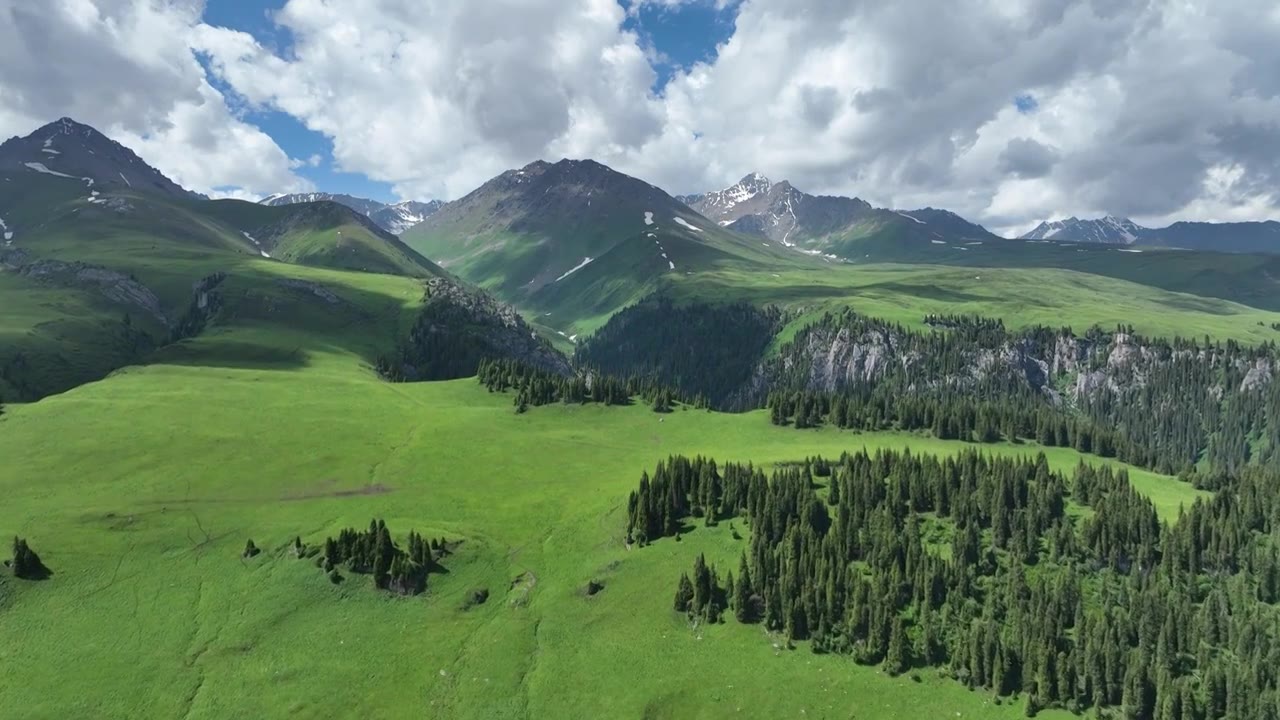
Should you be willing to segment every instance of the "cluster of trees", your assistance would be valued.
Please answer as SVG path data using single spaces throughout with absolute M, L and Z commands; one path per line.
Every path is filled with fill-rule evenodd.
M 750 378 L 758 361 L 786 319 L 782 311 L 775 308 L 758 308 L 746 303 L 716 305 L 701 303 L 676 305 L 666 298 L 656 297 L 621 311 L 594 334 L 580 341 L 574 353 L 577 363 L 619 377 L 636 376 L 649 377 L 687 397 L 704 397 L 709 406 L 740 411 L 752 408 L 738 404 L 733 396 Z
M 369 528 L 363 531 L 348 528 L 341 531 L 337 538 L 330 537 L 325 540 L 321 557 L 323 569 L 336 579 L 337 568 L 345 565 L 350 572 L 372 575 L 377 588 L 405 595 L 416 595 L 425 591 L 429 573 L 440 570 L 439 560 L 450 552 L 449 546 L 443 538 L 428 541 L 414 531 L 410 532 L 407 541 L 407 551 L 395 544 L 384 522 L 379 519 L 371 521 Z M 302 546 L 300 539 L 295 539 L 295 548 L 300 550 Z
M 13 575 L 18 578 L 32 580 L 45 579 L 49 574 L 49 570 L 43 563 L 35 551 L 31 549 L 26 540 L 15 536 L 13 540 L 12 551 L 12 559 L 10 563 L 10 569 Z
M 1151 502 L 1131 488 L 1125 472 L 1079 464 L 1070 478 L 1050 470 L 1044 456 L 1004 460 L 969 450 L 949 458 L 883 451 L 845 455 L 829 465 L 829 480 L 818 463 L 778 467 L 769 479 L 749 465 L 718 465 L 709 459 L 669 458 L 629 498 L 628 534 L 649 541 L 693 529 L 685 522 L 699 511 L 710 522 L 746 519 L 751 535 L 736 577 L 723 583 L 701 557 L 677 585 L 676 608 L 706 621 L 727 614 L 810 644 L 815 652 L 842 653 L 895 674 L 926 665 L 939 668 L 960 682 L 1001 695 L 1025 694 L 1030 714 L 1041 708 L 1123 708 L 1126 717 L 1159 720 L 1280 717 L 1280 504 L 1280 478 L 1259 468 L 1247 468 L 1210 500 L 1199 500 L 1172 525 L 1161 523 Z M 1092 509 L 1085 513 L 1067 512 L 1070 504 Z
M 715 565 L 708 565 L 703 554 L 699 554 L 694 563 L 691 580 L 689 573 L 682 574 L 677 587 L 674 602 L 674 609 L 679 612 L 684 612 L 691 620 L 712 623 L 720 622 L 723 613 L 727 607 L 727 596 L 726 587 L 733 588 L 732 572 L 727 579 L 726 585 L 722 586 Z
M 631 377 L 623 379 L 599 373 L 592 373 L 585 375 L 562 376 L 533 367 L 512 359 L 486 359 L 481 361 L 477 369 L 477 380 L 492 392 L 514 391 L 513 402 L 519 412 L 523 412 L 530 406 L 539 406 L 559 402 L 566 404 L 600 403 L 607 405 L 629 405 L 633 396 L 641 396 L 658 412 L 670 411 L 673 401 L 679 398 L 678 394 L 650 379 Z M 694 398 L 690 404 L 700 407 L 705 404 L 701 398 Z

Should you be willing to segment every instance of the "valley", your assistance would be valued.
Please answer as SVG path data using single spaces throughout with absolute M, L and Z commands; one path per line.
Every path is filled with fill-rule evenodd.
M 505 172 L 405 229 L 375 221 L 390 204 L 362 205 L 352 196 L 212 200 L 188 193 L 91 128 L 64 119 L 0 146 L 0 214 L 10 236 L 0 250 L 0 527 L 40 557 L 48 577 L 0 576 L 0 701 L 23 717 L 861 717 L 1068 717 L 1157 695 L 1209 708 L 1219 685 L 1260 684 L 1232 701 L 1257 708 L 1276 697 L 1270 643 L 1232 644 L 1249 620 L 1269 639 L 1278 621 L 1267 579 L 1276 573 L 1274 475 L 1280 456 L 1278 256 L 1001 238 L 944 210 L 882 210 L 855 199 L 812 196 L 754 174 L 720 196 L 676 196 L 592 161 L 538 162 Z M 1175 677 L 1146 662 L 1132 671 L 1059 625 L 1051 660 L 1018 630 L 1032 623 L 993 598 L 1044 597 L 1051 581 L 1079 591 L 1081 623 L 1121 609 L 1096 598 L 1133 594 L 1153 609 L 1184 663 Z M 697 558 L 735 573 L 748 555 L 771 570 L 767 617 L 711 623 L 701 594 L 697 611 L 675 610 L 671 597 Z M 812 601 L 814 582 L 891 582 L 894 563 L 861 546 L 888 534 L 904 538 L 901 587 L 917 582 L 926 556 L 949 573 L 931 605 L 917 585 L 899 601 Z M 733 483 L 712 471 L 646 505 L 653 533 L 637 539 L 636 490 L 679 456 L 762 470 L 754 501 L 727 500 Z M 910 505 L 832 495 L 858 471 L 863 487 L 910 488 Z M 493 366 L 522 380 L 492 393 L 474 376 Z M 946 617 L 947 641 L 925 640 L 924 606 Z M 971 499 L 946 515 L 925 502 L 947 492 Z M 1156 652 L 1140 639 L 1110 642 L 1135 658 Z M 1098 662 L 1077 684 L 1047 674 Z M 808 506 L 763 513 L 761 495 Z M 1232 608 L 1230 628 L 1200 609 L 1215 603 Z M 955 471 L 925 478 L 902 457 Z M 778 201 L 800 214 L 777 225 Z M 972 623 L 1012 629 L 969 636 Z

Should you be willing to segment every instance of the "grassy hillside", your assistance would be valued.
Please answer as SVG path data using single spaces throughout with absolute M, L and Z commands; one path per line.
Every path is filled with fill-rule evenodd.
M 163 344 L 191 302 L 195 282 L 219 272 L 230 277 L 220 289 L 223 316 L 237 320 L 251 319 L 293 331 L 299 327 L 333 335 L 335 343 L 349 324 L 378 334 L 377 347 L 348 348 L 371 360 L 406 332 L 378 298 L 388 294 L 404 302 L 419 303 L 423 290 L 418 278 L 445 275 L 439 268 L 341 206 L 329 204 L 272 208 L 236 201 L 188 201 L 137 193 L 122 185 L 91 191 L 83 181 L 15 170 L 0 178 L 0 214 L 13 236 L 0 250 L 0 304 L 8 310 L 0 324 L 0 397 L 10 400 L 37 397 L 99 378 L 122 365 L 151 360 L 150 347 Z M 375 270 L 385 274 L 337 272 L 346 269 Z M 277 255 L 270 259 L 263 257 L 264 242 Z
M 1251 344 L 1280 340 L 1280 332 L 1270 326 L 1280 321 L 1280 313 L 1217 298 L 1163 290 L 1152 286 L 1079 271 L 1023 268 L 961 268 L 944 266 L 893 264 L 843 264 L 818 270 L 784 270 L 766 273 L 725 270 L 672 278 L 663 290 L 675 300 L 716 302 L 741 299 L 760 305 L 773 304 L 803 312 L 790 327 L 792 331 L 827 311 L 849 306 L 861 313 L 919 327 L 927 314 L 972 314 L 1001 318 L 1011 328 L 1041 325 L 1054 327 L 1069 326 L 1080 332 L 1095 324 L 1107 327 L 1132 324 L 1142 335 L 1228 338 Z
M 418 277 L 440 276 L 444 274 L 440 268 L 358 213 L 336 202 L 325 202 L 278 206 L 266 206 L 235 200 L 220 200 L 201 204 L 198 211 L 222 220 L 250 238 L 273 258 L 296 264 Z
M 673 452 L 770 463 L 867 446 L 949 453 L 965 446 L 912 435 L 796 431 L 771 427 L 762 412 L 734 416 L 688 410 L 661 417 L 642 407 L 550 406 L 515 415 L 508 396 L 488 394 L 474 380 L 397 386 L 374 379 L 356 351 L 369 337 L 358 322 L 335 334 L 282 333 L 247 315 L 234 325 L 183 344 L 169 363 L 130 370 L 32 405 L 12 407 L 0 420 L 1 529 L 27 537 L 55 574 L 45 582 L 0 581 L 0 654 L 7 668 L 0 691 L 14 718 L 93 714 L 99 717 L 708 717 L 845 716 L 852 708 L 858 717 L 1021 717 L 1022 709 L 921 672 L 921 682 L 891 678 L 838 657 L 777 649 L 761 629 L 731 624 L 694 632 L 671 609 L 667 588 L 697 550 L 729 565 L 744 546 L 724 527 L 691 531 L 682 544 L 627 550 L 622 543 L 626 496 L 643 471 Z M 293 560 L 284 549 L 296 534 L 310 541 L 382 516 L 401 540 L 409 529 L 464 541 L 425 597 L 397 598 L 375 592 L 361 575 L 335 587 L 311 563 Z M 1170 517 L 1196 493 L 1173 480 L 1135 470 L 1135 483 Z M 492 593 L 487 603 L 463 610 L 465 595 L 482 586 Z M 1050 450 L 1052 465 L 1067 469 L 1081 457 L 1068 450 Z M 363 288 L 390 307 L 402 302 L 388 286 Z M 265 549 L 256 559 L 239 557 L 247 537 Z M 1035 453 L 1035 446 L 993 446 L 994 453 Z M 592 579 L 605 583 L 604 591 L 588 599 L 581 590 Z M 75 673 L 57 672 L 75 657 Z
M 612 313 L 652 291 L 668 276 L 728 267 L 762 270 L 778 267 L 814 267 L 818 262 L 811 257 L 756 238 L 726 231 L 655 187 L 592 162 L 567 160 L 556 164 L 538 163 L 505 173 L 463 198 L 448 205 L 403 235 L 405 242 L 451 272 L 524 309 L 535 319 L 568 336 L 588 332 L 603 323 Z
M 1011 268 L 1071 270 L 1140 284 L 1169 291 L 1225 300 L 1261 309 L 1280 311 L 1280 256 L 1235 254 L 1149 248 L 1122 248 L 1070 242 L 1013 240 L 967 242 L 962 244 L 912 240 L 894 241 L 866 240 L 847 244 L 840 253 L 853 263 L 902 263 L 963 266 L 977 268 Z

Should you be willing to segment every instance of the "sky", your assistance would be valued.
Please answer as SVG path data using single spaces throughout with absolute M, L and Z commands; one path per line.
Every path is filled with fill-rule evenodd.
M 1280 5 L 1271 0 L 648 0 L 27 0 L 0 0 L 0 136 L 24 135 L 61 115 L 94 125 L 191 190 L 252 200 L 276 192 L 322 190 L 382 199 L 456 199 L 498 173 L 539 159 L 592 158 L 678 194 L 723 188 L 753 170 L 813 193 L 858 196 L 884 208 L 948 208 L 1005 235 L 1024 231 L 1043 219 L 1118 215 L 1157 227 L 1178 220 L 1234 221 L 1280 218 Z

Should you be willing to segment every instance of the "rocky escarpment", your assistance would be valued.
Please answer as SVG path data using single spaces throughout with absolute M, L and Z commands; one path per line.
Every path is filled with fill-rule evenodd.
M 997 323 L 982 327 L 950 327 L 950 333 L 922 333 L 851 314 L 830 317 L 798 332 L 794 340 L 782 348 L 777 357 L 762 361 L 755 371 L 758 378 L 743 390 L 762 401 L 759 392 L 778 387 L 831 392 L 858 385 L 877 383 L 892 374 L 909 378 L 909 390 L 975 388 L 994 379 L 1019 382 L 1056 403 L 1082 404 L 1104 393 L 1117 395 L 1137 391 L 1175 366 L 1187 366 L 1214 377 L 1205 387 L 1219 398 L 1224 391 L 1240 392 L 1267 388 L 1273 379 L 1275 362 L 1270 348 L 1246 349 L 1233 346 L 1201 346 L 1191 342 L 1144 339 L 1130 332 L 1093 329 L 1081 337 L 1068 330 L 1037 328 L 1010 333 Z
M 131 275 L 100 266 L 79 262 L 67 262 L 49 259 L 35 259 L 22 249 L 0 249 L 0 268 L 15 272 L 25 277 L 47 284 L 79 288 L 95 292 L 112 302 L 142 311 L 163 325 L 168 326 L 169 321 L 156 294 Z
M 515 309 L 483 293 L 467 289 L 450 279 L 435 278 L 428 280 L 424 306 L 407 338 L 394 356 L 379 358 L 378 370 L 393 380 L 434 380 L 464 377 L 474 374 L 482 359 L 509 358 L 539 369 L 562 375 L 572 372 L 568 360 L 528 326 Z

